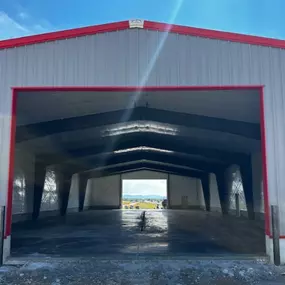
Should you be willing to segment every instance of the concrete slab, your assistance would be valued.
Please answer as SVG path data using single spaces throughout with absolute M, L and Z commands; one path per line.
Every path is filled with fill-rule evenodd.
M 218 213 L 209 213 L 201 211 L 163 210 L 146 211 L 146 223 L 143 231 L 141 231 L 141 222 L 140 217 L 142 210 L 136 210 L 124 211 L 118 210 L 101 211 L 90 211 L 71 214 L 65 217 L 55 217 L 33 222 L 21 222 L 13 225 L 12 238 L 12 256 L 27 256 L 80 257 L 85 256 L 100 257 L 117 256 L 121 255 L 134 257 L 158 255 L 176 256 L 187 255 L 191 256 L 198 255 L 220 255 L 227 256 L 243 254 L 265 255 L 265 242 L 263 224 L 259 221 L 250 221 L 243 218 L 223 217 Z

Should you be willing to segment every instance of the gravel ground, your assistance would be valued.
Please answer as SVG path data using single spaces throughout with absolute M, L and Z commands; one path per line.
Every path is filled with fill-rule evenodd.
M 278 285 L 285 284 L 285 278 L 282 274 L 285 270 L 285 268 L 279 267 L 279 268 L 256 261 L 228 261 L 216 260 L 212 261 L 200 260 L 163 260 L 159 259 L 147 260 L 98 260 L 94 259 L 74 260 L 71 259 L 62 261 L 58 260 L 48 260 L 39 262 L 31 261 L 21 265 L 16 264 L 0 268 L 0 284 L 11 285 L 33 284 L 50 285 L 66 285 L 64 284 L 77 285 L 101 284 L 112 285 L 118 284 L 127 285 L 135 284 L 142 285 L 177 285 L 200 284 L 223 285 L 232 284 L 236 285 L 249 284 L 267 284 Z

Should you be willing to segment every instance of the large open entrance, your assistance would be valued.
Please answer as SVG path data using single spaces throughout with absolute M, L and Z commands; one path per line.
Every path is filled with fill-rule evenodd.
M 149 209 L 147 210 L 154 209 L 162 209 L 164 204 L 167 200 L 167 179 L 122 179 L 122 208 L 125 209 Z
M 265 254 L 265 233 L 264 220 L 268 226 L 266 168 L 264 163 L 265 149 L 263 132 L 262 87 L 182 87 L 115 88 L 95 87 L 91 88 L 24 88 L 14 89 L 14 118 L 11 126 L 15 132 L 15 142 L 11 154 L 11 171 L 6 236 L 12 235 L 12 255 L 31 255 L 36 253 L 63 256 L 125 254 L 147 253 L 188 254 Z M 132 173 L 160 173 L 163 180 L 167 182 L 167 209 L 159 209 L 146 212 L 146 226 L 144 232 L 140 231 L 138 214 L 129 214 L 130 209 L 122 209 L 122 188 Z

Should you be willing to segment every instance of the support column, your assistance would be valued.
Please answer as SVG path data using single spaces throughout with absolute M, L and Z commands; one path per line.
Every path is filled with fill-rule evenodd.
M 62 170 L 58 175 L 58 179 L 59 199 L 59 206 L 60 214 L 61 216 L 65 216 L 66 214 L 68 203 L 69 196 L 71 184 L 72 175 L 70 172 L 64 171 Z
M 252 187 L 254 203 L 254 209 L 255 215 L 259 215 L 259 217 L 262 217 L 264 212 L 263 184 L 262 169 L 262 162 L 261 153 L 253 153 L 251 156 L 252 176 Z
M 249 157 L 243 161 L 240 165 L 240 172 L 242 180 L 243 188 L 247 206 L 248 218 L 253 220 L 255 218 L 254 207 L 254 201 L 252 185 L 252 171 L 251 158 Z
M 217 170 L 215 174 L 216 174 L 216 177 L 219 195 L 221 206 L 222 212 L 225 216 L 226 215 L 229 213 L 229 204 L 228 189 L 227 185 L 225 169 L 220 168 L 222 169 Z
M 167 209 L 171 209 L 171 196 L 170 181 L 170 177 L 171 177 L 168 173 L 167 178 L 167 202 L 166 207 Z
M 45 180 L 46 174 L 46 165 L 43 163 L 36 160 L 35 163 L 35 167 L 34 186 L 34 195 L 32 219 L 35 220 L 37 220 L 39 216 L 40 212 L 42 198 L 44 187 Z
M 201 180 L 203 191 L 205 202 L 206 211 L 210 211 L 210 174 L 208 173 L 202 176 Z
M 30 215 L 30 218 L 32 218 L 34 207 L 34 200 L 35 180 L 36 169 L 35 167 L 36 157 L 27 153 L 25 153 L 25 154 L 22 161 L 22 157 L 21 157 L 20 166 L 24 174 L 25 178 L 25 195 L 24 208 L 24 212 Z M 17 162 L 16 161 L 15 169 L 15 171 L 17 166 Z M 19 155 L 22 156 L 22 152 L 21 155 Z
M 79 177 L 79 193 L 78 191 L 79 197 L 79 212 L 80 212 L 84 210 L 84 203 L 86 192 L 87 184 L 88 180 L 88 176 L 85 174 L 80 174 Z

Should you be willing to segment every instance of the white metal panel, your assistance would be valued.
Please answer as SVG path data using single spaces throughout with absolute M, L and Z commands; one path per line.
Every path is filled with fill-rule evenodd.
M 197 193 L 199 192 L 201 188 L 199 188 L 197 183 L 197 179 L 174 175 L 169 175 L 169 201 L 170 207 L 174 207 L 175 208 L 177 207 L 182 208 L 187 205 L 183 205 L 183 197 L 188 197 L 186 198 L 188 206 L 189 207 L 201 207 L 199 194 Z
M 210 176 L 210 206 L 211 210 L 214 210 L 221 211 L 221 205 L 219 196 L 218 187 L 215 175 L 211 173 Z
M 0 151 L 0 179 L 2 188 L 7 190 L 11 99 L 11 86 L 92 86 L 96 85 L 117 86 L 137 85 L 142 82 L 148 85 L 201 85 L 205 86 L 214 85 L 253 85 L 260 84 L 265 85 L 265 108 L 267 159 L 270 204 L 278 203 L 281 210 L 281 217 L 285 217 L 285 191 L 283 191 L 283 178 L 285 171 L 285 132 L 284 128 L 285 114 L 284 92 L 285 51 L 277 48 L 264 47 L 182 35 L 169 34 L 163 45 L 158 45 L 166 34 L 157 32 L 133 29 L 129 31 L 122 31 L 28 46 L 0 51 Z M 0 198 L 1 204 L 6 204 L 6 191 L 1 191 Z M 285 234 L 285 221 L 281 220 L 281 234 Z
M 67 212 L 72 210 L 73 211 L 78 211 L 79 209 L 79 174 L 74 174 L 72 177 L 70 191 L 68 199 L 68 203 Z
M 92 201 L 90 206 L 101 207 L 115 207 L 113 208 L 119 207 L 120 203 L 121 187 L 121 182 L 120 175 L 114 175 L 112 176 L 103 177 L 99 178 L 91 179 L 92 184 Z
M 199 204 L 202 209 L 205 209 L 206 206 L 204 194 L 202 184 L 200 179 L 196 179 L 196 186 L 198 198 Z
M 87 182 L 85 195 L 84 202 L 84 208 L 88 208 L 92 206 L 92 181 L 90 178 Z

